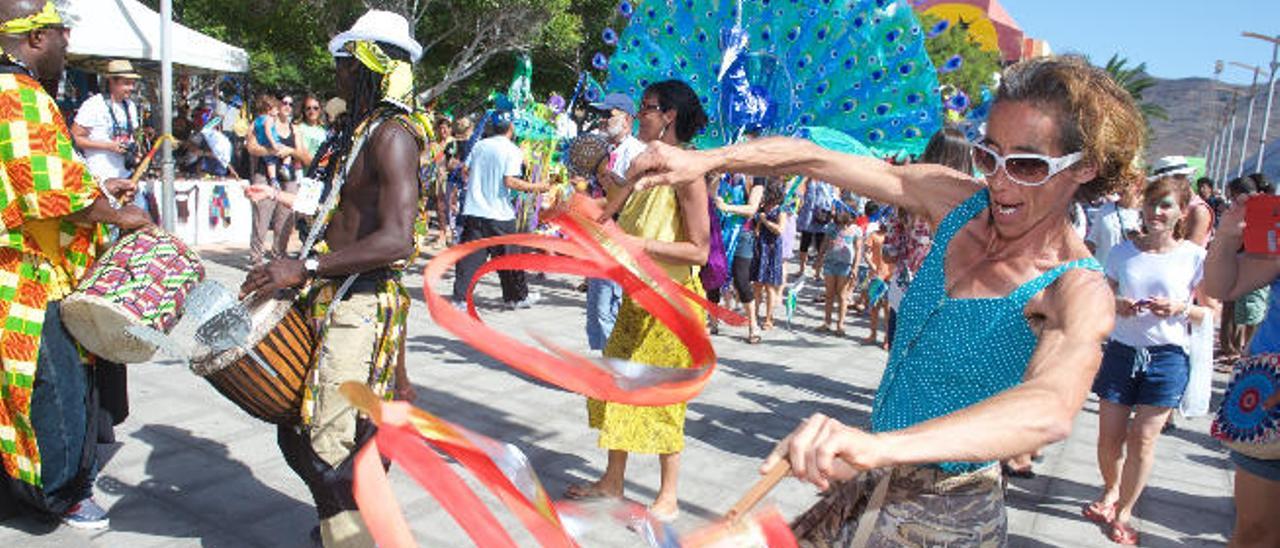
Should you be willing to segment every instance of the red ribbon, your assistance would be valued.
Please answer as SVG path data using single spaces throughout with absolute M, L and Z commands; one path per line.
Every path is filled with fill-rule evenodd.
M 569 211 L 552 211 L 548 219 L 561 225 L 565 239 L 533 234 L 516 234 L 478 240 L 448 248 L 428 263 L 424 273 L 424 298 L 435 322 L 469 345 L 527 375 L 594 399 L 633 405 L 659 406 L 690 401 L 704 388 L 715 368 L 715 353 L 701 318 L 694 312 L 693 305 L 702 306 L 721 319 L 733 325 L 744 325 L 746 319 L 708 301 L 670 278 L 663 269 L 638 250 L 618 228 L 590 221 L 597 212 L 588 200 L 576 195 Z M 656 381 L 635 386 L 621 384 L 616 372 L 604 363 L 557 346 L 537 337 L 551 352 L 533 347 L 485 325 L 479 318 L 474 305 L 474 290 L 480 277 L 497 270 L 511 269 L 605 278 L 618 283 L 631 299 L 670 329 L 691 353 L 692 368 L 701 370 L 694 379 L 680 369 L 650 367 L 645 376 Z M 496 257 L 481 267 L 474 276 L 467 291 L 468 314 L 455 309 L 444 297 L 433 290 L 447 271 L 468 255 L 496 245 L 520 246 L 541 250 L 548 254 L 521 253 Z

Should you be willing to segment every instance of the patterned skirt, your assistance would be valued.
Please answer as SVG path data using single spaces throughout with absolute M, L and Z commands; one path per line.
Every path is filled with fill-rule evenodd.
M 590 427 L 600 430 L 599 446 L 604 449 L 653 454 L 667 454 L 682 451 L 684 444 L 683 434 L 686 403 L 663 406 L 634 406 L 588 399 L 588 418 Z M 677 336 L 628 297 L 621 304 L 613 330 L 604 350 L 604 356 L 632 361 L 653 366 L 687 368 L 693 364 L 690 354 Z M 698 276 L 694 276 L 684 285 L 699 294 L 703 293 Z M 704 315 L 703 309 L 697 308 L 699 315 Z
M 999 467 L 991 466 L 975 472 L 953 475 L 934 468 L 905 466 L 889 470 L 876 470 L 832 488 L 813 506 L 792 523 L 792 528 L 803 547 L 838 547 L 851 546 L 860 519 L 878 482 L 891 473 L 887 494 L 872 527 L 867 548 L 910 547 L 997 547 L 1006 545 L 1007 522 Z

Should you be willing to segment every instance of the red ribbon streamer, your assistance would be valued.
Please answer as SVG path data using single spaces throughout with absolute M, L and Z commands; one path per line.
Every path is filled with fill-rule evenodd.
M 746 319 L 711 303 L 671 279 L 657 264 L 634 248 L 626 235 L 612 225 L 601 225 L 590 220 L 596 212 L 589 201 L 576 195 L 570 211 L 554 211 L 548 219 L 558 223 L 567 237 L 563 239 L 533 234 L 514 234 L 478 240 L 448 248 L 431 260 L 424 271 L 424 298 L 435 321 L 469 345 L 527 375 L 540 380 L 595 399 L 633 405 L 666 405 L 689 401 L 704 388 L 715 368 L 715 353 L 700 317 L 694 313 L 693 305 L 700 305 L 728 323 L 742 326 Z M 691 354 L 692 368 L 701 372 L 690 380 L 685 370 L 651 367 L 650 378 L 672 377 L 678 380 L 656 382 L 638 387 L 621 385 L 614 370 L 593 359 L 547 343 L 553 354 L 529 345 L 489 327 L 479 320 L 474 303 L 474 289 L 482 276 L 495 271 L 512 269 L 607 278 L 618 283 L 630 298 L 673 331 Z M 458 311 L 441 295 L 433 290 L 447 271 L 471 253 L 502 244 L 543 250 L 548 254 L 514 254 L 494 258 L 478 269 L 467 291 L 468 314 Z

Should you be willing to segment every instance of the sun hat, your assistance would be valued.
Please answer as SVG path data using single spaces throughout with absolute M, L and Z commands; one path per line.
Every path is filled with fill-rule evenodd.
M 633 118 L 637 115 L 634 101 L 628 95 L 620 93 L 610 93 L 600 102 L 591 103 L 592 108 L 603 111 L 618 110 L 624 112 Z
M 142 79 L 142 78 L 134 69 L 130 61 L 121 59 L 111 60 L 107 63 L 105 75 L 109 78 Z
M 344 57 L 351 55 L 343 49 L 346 44 L 356 41 L 367 41 L 380 42 L 398 47 L 408 52 L 412 62 L 417 63 L 423 54 L 423 47 L 413 38 L 408 20 L 396 13 L 380 10 L 370 10 L 358 19 L 350 29 L 335 36 L 329 43 L 328 49 L 333 56 Z
M 1174 155 L 1161 157 L 1157 161 L 1153 163 L 1150 177 L 1148 177 L 1148 181 L 1153 181 L 1166 176 L 1189 175 L 1193 174 L 1197 169 L 1189 165 L 1187 159 L 1183 156 Z

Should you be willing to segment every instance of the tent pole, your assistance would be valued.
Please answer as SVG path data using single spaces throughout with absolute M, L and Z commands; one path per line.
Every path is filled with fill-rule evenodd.
M 173 114 L 172 11 L 172 0 L 161 0 L 161 95 L 162 138 L 161 153 L 162 181 L 161 202 L 161 216 L 163 228 L 171 233 L 175 228 L 176 214 L 174 183 L 174 165 L 172 140 L 163 137 L 172 135 Z

